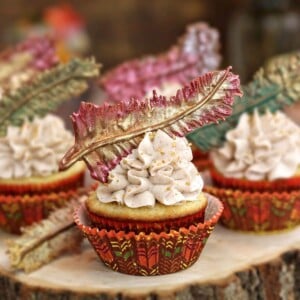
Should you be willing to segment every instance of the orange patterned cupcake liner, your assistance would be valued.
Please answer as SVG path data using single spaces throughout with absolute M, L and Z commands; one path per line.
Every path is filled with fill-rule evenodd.
M 256 192 L 246 191 L 227 189 L 209 186 L 205 186 L 205 191 L 219 198 L 224 203 L 224 211 L 221 218 L 221 223 L 227 227 L 235 230 L 261 232 L 274 231 L 278 231 L 292 228 L 300 224 L 300 191 L 282 192 Z
M 193 148 L 192 146 L 193 156 L 193 162 L 194 164 L 200 172 L 209 169 L 212 165 L 212 161 L 210 160 L 209 153 L 207 153 L 203 152 L 194 146 Z
M 39 221 L 43 219 L 48 216 L 50 212 L 57 208 L 61 207 L 69 200 L 77 195 L 77 190 L 73 188 L 73 190 L 58 192 L 59 193 L 53 192 L 43 194 L 27 195 L 0 195 L 0 228 L 11 233 L 17 234 L 21 233 L 21 227 L 27 226 Z
M 209 159 L 209 153 L 207 152 L 203 152 L 195 146 L 192 146 L 192 148 L 193 158 L 198 159 Z
M 130 231 L 138 232 L 143 231 L 147 233 L 153 232 L 170 231 L 171 229 L 175 229 L 189 225 L 193 224 L 195 225 L 204 221 L 204 214 L 205 210 L 203 209 L 197 213 L 179 218 L 172 219 L 161 221 L 146 222 L 140 221 L 122 220 L 118 220 L 97 215 L 90 211 L 86 208 L 88 214 L 93 226 L 100 228 L 105 228 L 108 230 L 113 229 L 117 231 L 119 230 Z
M 218 187 L 235 189 L 247 191 L 283 191 L 298 190 L 300 186 L 300 176 L 295 176 L 290 178 L 284 179 L 280 179 L 272 181 L 263 180 L 257 181 L 252 181 L 245 179 L 233 178 L 229 178 L 225 177 L 213 168 L 211 167 L 210 172 L 213 183 Z
M 64 178 L 59 179 L 47 182 L 43 182 L 19 183 L 16 184 L 12 182 L 7 183 L 0 180 L 0 193 L 2 194 L 15 195 L 19 194 L 21 195 L 25 194 L 46 193 L 50 191 L 56 192 L 65 191 L 79 187 L 83 186 L 84 180 L 84 171 L 77 173 Z
M 142 276 L 169 274 L 188 268 L 197 261 L 204 246 L 209 236 L 222 213 L 223 209 L 222 203 L 217 199 L 210 195 L 206 195 L 208 199 L 208 204 L 205 213 L 205 221 L 196 225 L 191 225 L 188 227 L 182 227 L 177 230 L 172 230 L 168 232 L 152 233 L 147 234 L 143 232 L 137 233 L 130 231 L 130 232 L 101 229 L 95 227 L 91 227 L 86 210 L 84 206 L 79 207 L 74 214 L 75 223 L 88 239 L 102 262 L 108 267 L 115 271 L 132 275 L 144 275 Z

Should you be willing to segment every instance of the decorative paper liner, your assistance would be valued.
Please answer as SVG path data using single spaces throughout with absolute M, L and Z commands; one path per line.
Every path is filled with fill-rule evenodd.
M 262 191 L 260 192 L 267 191 L 284 191 L 299 190 L 300 186 L 300 176 L 295 176 L 290 178 L 284 179 L 280 179 L 272 181 L 263 180 L 257 181 L 251 181 L 246 179 L 230 178 L 225 177 L 213 168 L 211 168 L 210 171 L 212 180 L 215 185 L 219 187 L 231 189 L 237 189 L 247 191 Z
M 105 265 L 115 271 L 132 275 L 143 275 L 143 276 L 167 274 L 179 271 L 187 268 L 196 262 L 209 236 L 223 211 L 223 205 L 219 200 L 210 195 L 206 195 L 208 199 L 208 204 L 205 213 L 205 222 L 187 227 L 182 227 L 177 230 L 172 230 L 169 232 L 153 233 L 147 234 L 141 232 L 137 234 L 133 232 L 129 232 L 101 229 L 90 226 L 90 222 L 84 206 L 82 206 L 75 211 L 74 216 L 75 223 L 88 239 L 94 248 L 99 257 Z
M 86 171 L 82 170 L 64 177 L 47 181 L 41 182 L 34 182 L 34 181 L 26 183 L 20 182 L 15 183 L 11 181 L 7 183 L 0 180 L 0 194 L 17 195 L 43 193 L 52 192 L 67 191 L 71 189 L 74 189 L 78 187 L 82 187 L 84 183 L 84 175 Z
M 69 200 L 78 194 L 76 189 L 73 190 L 65 191 L 56 193 L 52 192 L 47 194 L 25 195 L 0 195 L 0 228 L 11 233 L 19 234 L 21 233 L 20 228 L 26 226 L 33 224 L 31 223 L 37 222 L 43 219 L 48 216 L 50 212 L 56 208 L 61 207 Z
M 199 149 L 196 146 L 192 145 L 192 151 L 194 160 L 195 159 L 201 159 L 208 160 L 209 158 L 209 153 L 207 152 L 203 152 Z
M 117 231 L 122 231 L 120 230 L 139 232 L 143 231 L 146 233 L 155 232 L 168 231 L 182 227 L 188 226 L 192 224 L 203 223 L 204 219 L 204 215 L 205 209 L 202 209 L 197 213 L 179 218 L 149 222 L 147 222 L 125 219 L 127 220 L 118 219 L 118 220 L 111 218 L 101 216 L 89 211 L 87 207 L 86 208 L 87 212 L 92 222 L 92 225 L 101 228 L 105 228 L 108 230 L 113 229 Z
M 212 161 L 210 159 L 206 159 L 194 158 L 193 161 L 192 161 L 200 173 L 201 172 L 211 168 L 212 164 Z
M 193 162 L 197 168 L 200 172 L 205 170 L 211 167 L 212 163 L 211 159 L 210 161 L 209 153 L 207 152 L 203 152 L 199 149 L 196 146 L 192 145 L 193 158 Z
M 261 232 L 285 230 L 292 228 L 300 224 L 300 191 L 284 192 L 253 192 L 237 190 L 225 189 L 210 186 L 206 186 L 205 191 L 214 195 L 222 201 L 224 205 L 224 211 L 221 218 L 221 223 L 230 228 L 235 230 Z

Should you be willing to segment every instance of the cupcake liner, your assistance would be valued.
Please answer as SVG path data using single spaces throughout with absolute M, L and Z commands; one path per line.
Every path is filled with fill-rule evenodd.
M 212 194 L 220 199 L 224 205 L 224 211 L 221 218 L 221 223 L 227 227 L 235 230 L 259 232 L 278 231 L 292 228 L 300 224 L 300 191 L 284 192 L 254 192 L 228 189 L 206 186 L 205 191 Z
M 193 157 L 193 162 L 194 164 L 200 172 L 205 170 L 211 167 L 212 163 L 211 159 L 210 161 L 209 152 L 205 153 L 195 147 L 192 147 Z
M 195 165 L 199 172 L 201 172 L 211 168 L 212 164 L 212 161 L 209 159 L 194 158 L 192 162 L 193 162 L 194 166 Z
M 194 160 L 195 159 L 203 159 L 208 160 L 209 158 L 209 153 L 207 152 L 202 152 L 201 150 L 194 146 L 192 146 L 192 151 Z
M 85 207 L 83 205 L 76 210 L 74 214 L 75 223 L 88 239 L 99 257 L 105 265 L 115 271 L 132 275 L 143 275 L 143 276 L 167 274 L 179 271 L 187 268 L 196 262 L 208 238 L 219 218 L 223 210 L 223 205 L 219 200 L 210 195 L 205 195 L 208 199 L 208 204 L 205 213 L 205 221 L 196 225 L 191 225 L 188 227 L 182 227 L 177 230 L 172 230 L 168 232 L 152 233 L 147 234 L 143 232 L 139 233 L 129 232 L 101 229 L 95 227 L 91 227 Z
M 118 220 L 97 215 L 90 211 L 86 208 L 88 214 L 93 226 L 100 228 L 105 228 L 108 230 L 113 229 L 117 231 L 129 231 L 140 232 L 142 231 L 146 233 L 154 232 L 169 231 L 172 229 L 179 229 L 177 228 L 188 226 L 192 224 L 203 223 L 204 217 L 205 209 L 202 209 L 197 213 L 179 218 L 172 219 L 160 221 L 147 222 L 132 220 L 124 220 L 118 219 Z
M 12 181 L 8 182 L 0 180 L 0 193 L 8 195 L 17 195 L 41 193 L 46 193 L 50 191 L 57 192 L 63 191 L 67 191 L 71 189 L 74 189 L 78 187 L 83 186 L 84 182 L 84 171 L 76 173 L 63 178 L 55 179 L 50 181 L 40 182 L 19 182 L 15 183 Z
M 210 170 L 211 177 L 214 184 L 219 187 L 226 188 L 236 189 L 246 191 L 261 191 L 259 192 L 268 191 L 285 191 L 298 190 L 300 186 L 300 176 L 295 176 L 290 178 L 284 179 L 280 179 L 272 181 L 263 180 L 257 181 L 251 181 L 246 179 L 232 178 L 228 178 L 223 176 L 219 172 L 212 168 Z
M 27 226 L 39 221 L 47 217 L 51 211 L 55 209 L 63 206 L 67 201 L 76 196 L 77 192 L 76 190 L 68 190 L 70 191 L 57 192 L 59 193 L 52 192 L 48 194 L 24 195 L 0 195 L 0 228 L 8 232 L 17 234 L 21 234 L 21 227 Z

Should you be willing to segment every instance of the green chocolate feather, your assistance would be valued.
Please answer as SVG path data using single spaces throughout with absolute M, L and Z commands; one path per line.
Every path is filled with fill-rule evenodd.
M 88 86 L 87 81 L 91 78 L 99 75 L 99 66 L 92 59 L 74 59 L 66 64 L 61 64 L 51 69 L 40 74 L 32 83 L 22 87 L 12 94 L 4 95 L 0 102 L 0 136 L 5 135 L 8 125 L 19 126 L 23 124 L 24 120 L 31 119 L 35 116 L 39 116 L 41 117 L 54 110 L 65 101 L 84 92 Z
M 211 124 L 197 129 L 188 135 L 187 138 L 203 151 L 207 151 L 215 147 L 220 147 L 225 140 L 226 134 L 228 131 L 236 126 L 242 113 L 252 113 L 255 108 L 260 112 L 264 112 L 266 108 L 273 112 L 281 109 L 300 100 L 300 52 L 295 52 L 275 57 L 267 61 L 264 65 L 254 76 L 253 80 L 247 85 L 243 87 L 243 95 L 242 99 L 234 104 L 232 115 L 224 121 L 217 124 Z

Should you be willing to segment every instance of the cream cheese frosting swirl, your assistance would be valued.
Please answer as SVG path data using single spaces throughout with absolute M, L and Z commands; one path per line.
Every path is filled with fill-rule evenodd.
M 242 115 L 236 128 L 228 132 L 226 136 L 226 142 L 222 148 L 212 151 L 212 157 L 215 167 L 226 177 L 241 178 L 245 178 L 249 180 L 273 180 L 281 178 L 288 178 L 294 175 L 300 163 L 300 127 L 292 121 L 282 112 L 277 112 L 273 114 L 268 111 L 263 115 L 259 115 L 258 111 L 254 111 L 253 116 L 246 114 Z
M 164 205 L 173 205 L 181 202 L 197 200 L 199 194 L 203 187 L 203 181 L 196 168 L 191 162 L 192 158 L 192 153 L 187 141 L 185 138 L 177 138 L 173 139 L 164 132 L 159 130 L 155 133 L 146 133 L 138 148 L 125 158 L 123 158 L 118 166 L 109 173 L 108 184 L 100 184 L 96 191 L 98 199 L 103 203 L 116 202 L 127 206 L 131 208 L 146 206 L 154 206 L 157 201 Z
M 19 178 L 35 176 L 47 176 L 58 171 L 58 163 L 68 148 L 72 145 L 73 141 L 72 134 L 65 129 L 63 122 L 60 118 L 50 114 L 43 118 L 36 118 L 31 122 L 26 122 L 20 127 L 9 126 L 5 137 L 0 137 L 0 178 L 8 179 L 13 178 Z

